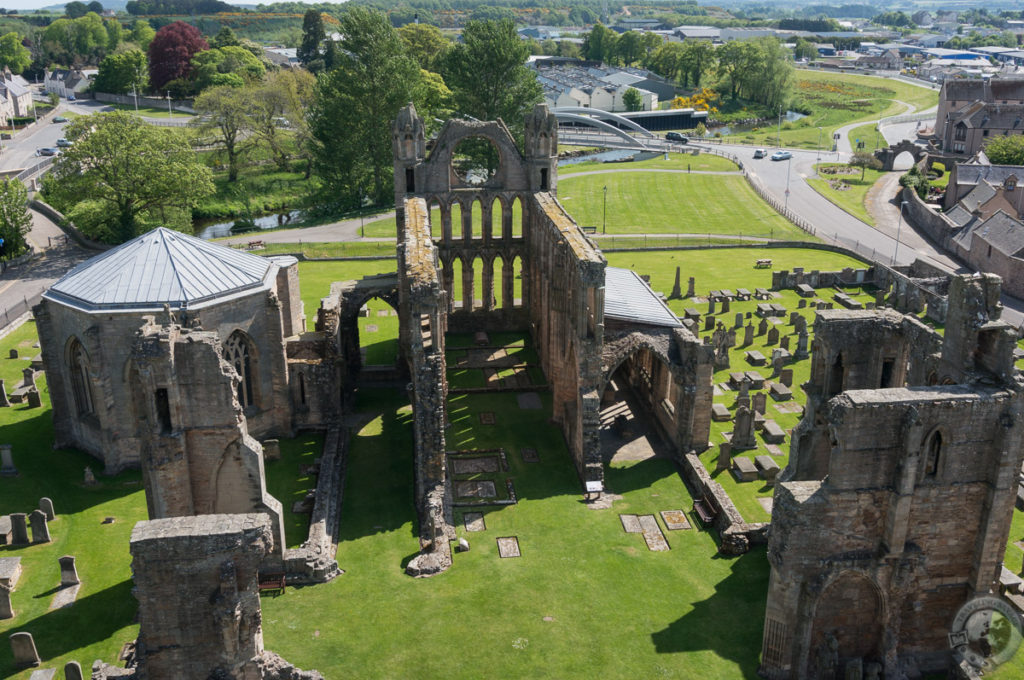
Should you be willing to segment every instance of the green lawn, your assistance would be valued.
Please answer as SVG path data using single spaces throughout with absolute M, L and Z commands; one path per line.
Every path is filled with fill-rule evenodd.
M 877 121 L 859 126 L 850 130 L 848 136 L 849 141 L 851 148 L 855 151 L 871 152 L 879 148 L 886 148 L 888 145 L 884 137 L 877 129 Z M 863 149 L 858 149 L 858 140 L 864 144 Z
M 820 178 L 808 178 L 807 183 L 816 191 L 843 210 L 868 224 L 875 226 L 875 221 L 869 212 L 865 203 L 868 192 L 875 183 L 887 174 L 879 170 L 865 169 L 863 181 L 860 169 L 854 169 L 854 174 L 827 174 L 823 169 L 832 168 L 846 169 L 846 164 L 824 163 L 818 165 Z
M 166 106 L 162 107 L 151 107 L 140 105 L 137 110 L 134 104 L 122 104 L 105 102 L 104 106 L 113 108 L 117 110 L 126 111 L 142 117 L 153 118 L 162 118 L 187 119 L 191 120 L 195 116 L 176 110 L 171 115 Z
M 319 180 L 305 178 L 305 161 L 293 161 L 285 171 L 272 164 L 254 165 L 243 165 L 235 182 L 229 182 L 224 157 L 214 152 L 201 152 L 200 156 L 214 171 L 215 193 L 203 199 L 193 210 L 193 218 L 199 220 L 226 220 L 232 217 L 245 215 L 248 210 L 253 216 L 302 208 L 306 206 L 310 196 L 319 186 Z
M 607 163 L 592 161 L 563 165 L 558 168 L 559 177 L 587 171 L 614 169 L 619 170 L 652 169 L 667 169 L 701 171 L 739 171 L 738 166 L 728 159 L 708 153 L 702 153 L 696 156 L 691 153 L 670 154 L 667 161 L 663 155 L 651 159 L 626 163 Z
M 345 242 L 306 242 L 284 243 L 267 243 L 263 249 L 250 251 L 254 254 L 263 256 L 279 254 L 290 254 L 301 253 L 309 259 L 349 257 L 382 256 L 396 257 L 396 244 L 392 241 L 347 241 Z M 252 235 L 255 240 L 260 238 L 260 233 Z

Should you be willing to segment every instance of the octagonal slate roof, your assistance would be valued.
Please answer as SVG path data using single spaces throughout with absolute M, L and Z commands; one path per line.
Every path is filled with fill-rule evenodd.
M 166 303 L 172 310 L 195 309 L 223 299 L 270 288 L 277 267 L 267 259 L 160 227 L 80 264 L 51 286 L 44 295 L 48 299 L 88 311 L 161 310 Z

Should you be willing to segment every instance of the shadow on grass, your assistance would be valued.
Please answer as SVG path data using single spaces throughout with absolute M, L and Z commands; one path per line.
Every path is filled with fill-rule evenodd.
M 605 466 L 605 479 L 607 488 L 617 494 L 624 494 L 636 490 L 649 488 L 662 479 L 678 474 L 678 470 L 674 462 L 668 459 L 655 457 L 643 460 L 627 466 Z
M 714 595 L 702 601 L 693 603 L 693 609 L 663 630 L 652 633 L 651 638 L 659 654 L 673 654 L 707 650 L 738 664 L 742 671 L 741 677 L 757 677 L 758 655 L 750 652 L 760 648 L 765 608 L 764 595 L 767 591 L 769 573 L 765 549 L 759 548 L 738 558 L 734 558 L 730 575 L 717 584 Z

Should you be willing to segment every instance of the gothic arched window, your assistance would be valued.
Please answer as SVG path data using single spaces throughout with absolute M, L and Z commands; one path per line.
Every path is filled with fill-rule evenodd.
M 251 342 L 245 334 L 240 331 L 235 331 L 228 339 L 224 346 L 225 360 L 233 366 L 240 379 L 237 388 L 237 398 L 243 409 L 254 405 L 253 371 L 254 355 Z
M 95 413 L 91 391 L 91 384 L 89 376 L 89 360 L 84 348 L 76 338 L 70 347 L 68 356 L 72 387 L 78 416 Z

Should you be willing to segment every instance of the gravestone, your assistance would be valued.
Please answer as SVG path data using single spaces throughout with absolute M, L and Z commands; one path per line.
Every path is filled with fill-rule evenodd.
M 719 445 L 719 451 L 716 468 L 716 472 L 721 472 L 726 470 L 729 468 L 731 460 L 731 446 L 729 442 L 721 442 Z
M 709 303 L 708 314 L 711 315 L 716 313 L 716 302 L 714 298 L 710 298 Z
M 784 360 L 781 355 L 777 354 L 773 355 L 772 364 L 772 369 L 773 369 L 771 377 L 777 377 L 783 369 L 784 364 Z
M 736 346 L 736 332 L 733 330 L 729 330 L 726 335 L 726 347 L 731 348 Z
M 780 347 L 783 349 L 789 350 L 790 342 L 790 336 L 783 336 L 780 341 Z
M 96 486 L 97 482 L 91 467 L 87 466 L 84 472 L 84 484 L 87 486 Z
M 61 579 L 60 583 L 61 587 L 76 585 L 80 583 L 75 563 L 75 556 L 66 555 L 59 558 L 59 562 L 61 575 Z
M 802 298 L 798 300 L 798 304 L 797 305 L 798 309 L 802 309 L 806 308 L 807 304 L 807 301 Z
M 51 539 L 48 528 L 46 514 L 41 510 L 36 509 L 32 512 L 29 517 L 32 533 L 33 543 L 41 543 L 50 542 Z
M 734 328 L 739 328 L 743 326 L 744 317 L 742 312 L 737 312 L 735 317 L 735 321 Z
M 41 408 L 41 399 L 40 394 L 37 389 L 31 389 L 27 391 L 27 400 L 29 408 Z
M 10 595 L 11 589 L 4 585 L 0 584 L 0 620 L 12 618 L 16 615 L 15 614 L 12 604 Z
M 807 324 L 806 317 L 800 315 L 794 324 L 794 332 L 798 334 L 807 332 Z
M 780 467 L 776 461 L 769 456 L 765 455 L 755 456 L 755 465 L 758 469 L 761 477 L 772 484 L 780 471 Z
M 10 643 L 14 659 L 14 666 L 19 669 L 38 666 L 41 662 L 31 633 L 25 632 L 17 632 L 10 635 Z
M 23 371 L 23 387 L 29 387 L 38 389 L 35 383 L 35 370 L 30 367 L 26 367 Z
M 767 398 L 765 392 L 758 392 L 753 395 L 752 404 L 753 409 L 755 412 L 763 415 L 766 411 Z
M 17 349 L 12 347 L 9 351 L 9 358 L 11 359 L 15 359 L 19 358 L 19 353 Z
M 715 327 L 715 317 L 709 315 L 704 317 L 704 331 L 712 331 Z
M 788 387 L 792 387 L 793 377 L 793 371 L 791 368 L 787 368 L 780 371 L 779 379 L 782 384 Z
M 797 361 L 809 358 L 808 345 L 808 336 L 806 332 L 801 333 L 799 337 L 796 351 L 794 357 Z
M 12 448 L 10 444 L 0 444 L 0 476 L 10 477 L 13 476 L 17 476 L 18 472 L 17 468 L 14 465 L 11 450 Z
M 795 312 L 795 311 L 790 313 L 790 319 L 789 323 L 790 325 L 794 325 L 797 323 L 796 319 L 803 316 L 798 312 Z
M 875 303 L 876 307 L 880 308 L 885 305 L 885 290 L 879 290 L 875 292 Z
M 270 461 L 279 460 L 281 456 L 280 444 L 278 439 L 268 439 L 262 442 L 264 461 Z
M 757 469 L 754 464 L 750 459 L 743 457 L 736 457 L 733 462 L 732 473 L 737 482 L 748 482 L 755 481 L 758 477 Z
M 458 543 L 458 552 L 468 552 L 470 549 L 470 545 L 467 539 L 460 537 Z
M 680 267 L 676 267 L 674 283 L 669 299 L 682 299 L 682 293 L 680 285 Z
M 768 329 L 768 323 L 765 318 L 761 318 L 757 331 L 757 336 L 765 335 Z
M 770 346 L 776 344 L 779 339 L 779 333 L 776 327 L 772 326 L 768 331 L 766 344 Z
M 11 513 L 10 516 L 12 527 L 12 545 L 27 545 L 30 543 L 28 535 L 27 516 L 25 513 Z
M 721 313 L 726 313 L 730 311 L 730 299 L 725 297 L 722 301 Z
M 753 343 L 754 333 L 754 329 L 752 324 L 748 324 L 748 325 L 744 327 L 744 337 L 743 346 L 748 346 Z
M 745 375 L 739 384 L 739 394 L 736 401 L 737 407 L 743 407 L 749 409 L 750 405 L 749 389 L 751 383 L 749 379 L 748 380 Z
M 756 448 L 756 442 L 754 434 L 753 418 L 751 410 L 745 406 L 740 406 L 737 409 L 734 421 L 734 428 L 732 438 L 730 443 L 733 448 L 739 450 Z
M 76 661 L 71 661 L 65 664 L 64 669 L 65 680 L 83 680 L 82 670 L 80 664 Z
M 725 405 L 720 403 L 712 403 L 712 421 L 721 422 L 729 421 L 731 418 L 731 413 Z
M 10 407 L 10 402 L 6 392 L 5 384 L 3 379 L 0 379 L 0 407 Z
M 695 295 L 695 277 L 689 277 L 688 282 L 688 288 L 685 297 L 690 298 Z
M 45 513 L 47 521 L 52 521 L 55 519 L 55 515 L 52 500 L 47 497 L 42 497 L 39 502 L 39 509 Z

